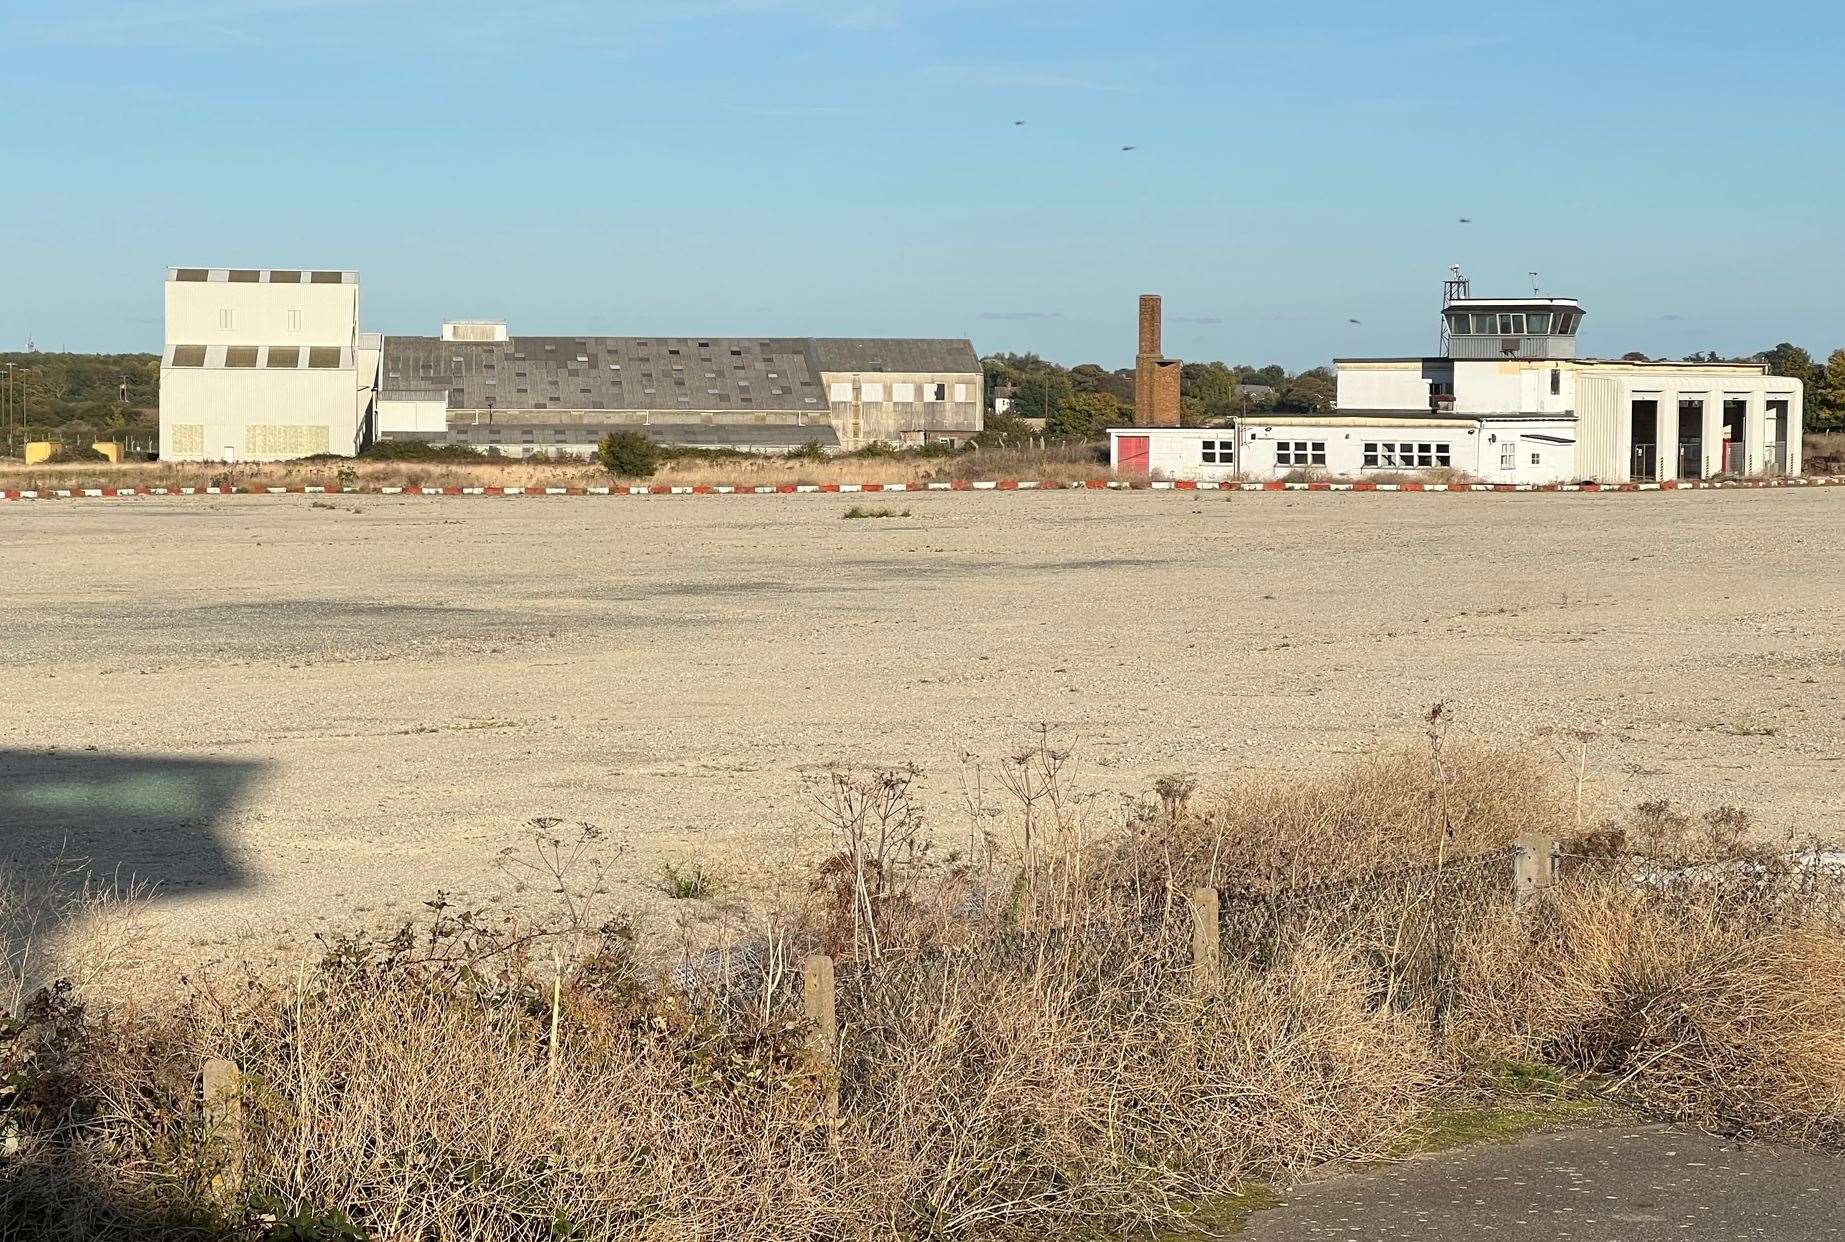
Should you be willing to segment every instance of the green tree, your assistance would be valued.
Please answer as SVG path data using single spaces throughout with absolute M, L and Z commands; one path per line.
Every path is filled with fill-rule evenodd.
M 1819 384 L 1824 369 L 1817 365 L 1807 350 L 1788 342 L 1783 342 L 1756 356 L 1766 364 L 1771 374 L 1798 379 L 1811 388 Z
M 1012 413 L 1021 418 L 1042 418 L 1048 421 L 1055 419 L 1060 406 L 1073 396 L 1073 387 L 1067 374 L 1059 368 L 1026 374 L 1019 380 Z
M 1087 439 L 1100 434 L 1109 427 L 1124 423 L 1124 407 L 1114 396 L 1104 392 L 1091 391 L 1076 393 L 1062 400 L 1047 423 L 1047 432 L 1053 435 L 1076 439 Z
M 1845 347 L 1832 352 L 1819 376 L 1815 388 L 1809 388 L 1808 399 L 1814 410 L 1814 416 L 1807 420 L 1810 424 L 1831 427 L 1845 425 Z
M 598 462 L 613 476 L 625 478 L 649 478 L 656 472 L 662 457 L 659 446 L 650 438 L 640 433 L 629 431 L 617 431 L 604 436 L 599 443 L 596 454 Z

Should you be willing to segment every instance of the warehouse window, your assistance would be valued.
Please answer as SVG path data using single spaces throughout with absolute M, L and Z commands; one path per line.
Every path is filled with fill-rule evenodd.
M 257 367 L 258 349 L 252 346 L 233 346 L 227 348 L 224 365 L 228 368 L 246 369 Z
M 1551 395 L 1560 395 L 1561 385 L 1561 375 L 1560 368 L 1553 368 L 1550 373 L 1550 391 Z
M 1445 467 L 1451 465 L 1451 446 L 1444 442 L 1366 442 L 1364 446 L 1363 463 L 1366 468 L 1418 468 Z
M 1283 440 L 1276 442 L 1276 459 L 1279 466 L 1324 466 L 1326 462 L 1326 441 Z
M 176 367 L 191 368 L 199 368 L 205 365 L 206 347 L 201 345 L 179 345 L 174 348 L 172 365 Z
M 260 283 L 260 271 L 249 269 L 232 269 L 228 274 L 228 279 L 233 283 Z
M 302 273 L 298 270 L 272 270 L 269 274 L 269 282 L 273 284 L 285 283 L 296 284 L 300 283 Z
M 337 369 L 341 364 L 341 349 L 337 347 L 310 347 L 308 353 L 308 364 L 309 368 L 328 369 Z
M 268 355 L 267 366 L 272 369 L 292 369 L 299 367 L 300 357 L 300 350 L 296 347 L 270 347 Z
M 1231 438 L 1219 440 L 1204 440 L 1200 443 L 1201 459 L 1204 464 L 1221 465 L 1230 465 L 1234 463 L 1234 442 Z
M 925 385 L 926 393 L 925 400 L 942 401 L 946 399 L 946 385 L 942 383 Z
M 344 283 L 343 273 L 338 271 L 315 271 L 311 273 L 310 282 L 314 284 L 340 284 Z
M 208 280 L 208 269 L 190 269 L 182 268 L 175 271 L 175 280 L 186 282 L 204 282 Z

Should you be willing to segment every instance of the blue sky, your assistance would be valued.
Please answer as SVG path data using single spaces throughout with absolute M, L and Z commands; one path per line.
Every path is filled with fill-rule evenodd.
M 1745 9 L 1672 3 L 1098 3 L 1087 0 L 603 0 L 0 0 L 0 130 L 10 171 L 0 203 L 0 348 L 153 349 L 161 342 L 159 279 L 167 263 L 360 268 L 368 329 L 433 333 L 443 315 L 506 317 L 516 332 L 971 335 L 980 351 L 1030 350 L 1064 361 L 1129 362 L 1137 293 L 1166 295 L 1168 354 L 1301 367 L 1349 354 L 1417 352 L 1433 346 L 1441 275 L 1460 261 L 1483 293 L 1545 289 L 1586 303 L 1585 347 L 1597 353 L 1756 349 L 1788 338 L 1817 352 L 1845 344 L 1845 162 L 1839 161 L 1845 13 L 1838 5 L 1761 0 Z

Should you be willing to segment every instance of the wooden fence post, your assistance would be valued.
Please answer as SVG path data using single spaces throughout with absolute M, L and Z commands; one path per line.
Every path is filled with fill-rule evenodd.
M 1559 841 L 1554 837 L 1527 837 L 1518 839 L 1514 846 L 1513 863 L 1513 896 L 1515 909 L 1525 909 L 1535 901 L 1540 893 L 1553 885 L 1557 876 L 1560 848 Z
M 803 972 L 803 995 L 805 1015 L 810 1025 L 810 1054 L 821 1077 L 825 1117 L 829 1132 L 829 1145 L 837 1146 L 840 1114 L 839 1072 L 838 1067 L 835 966 L 832 958 L 824 954 L 811 954 L 806 959 Z
M 235 1063 L 223 1058 L 209 1058 L 203 1063 L 201 1083 L 204 1121 L 207 1143 L 220 1152 L 220 1167 L 212 1178 L 213 1189 L 225 1200 L 235 1199 L 241 1192 L 244 1156 L 243 1142 L 241 1073 Z
M 1202 991 L 1214 991 L 1220 982 L 1221 970 L 1220 898 L 1216 887 L 1201 887 L 1194 890 L 1188 900 L 1192 923 L 1191 954 L 1197 988 Z

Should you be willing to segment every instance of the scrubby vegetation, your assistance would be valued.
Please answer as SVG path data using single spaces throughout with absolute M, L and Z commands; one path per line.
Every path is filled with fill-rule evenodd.
M 651 438 L 637 432 L 619 431 L 607 434 L 599 441 L 596 452 L 596 459 L 610 474 L 620 478 L 638 479 L 651 477 L 657 471 L 663 455 L 660 446 Z
M 1828 1147 L 1845 1146 L 1845 922 L 1839 877 L 1759 844 L 1735 812 L 1695 819 L 1661 806 L 1605 823 L 1583 816 L 1570 785 L 1524 754 L 1453 744 L 1434 713 L 1426 742 L 1322 775 L 1212 789 L 1175 774 L 1121 814 L 1075 787 L 1068 752 L 1046 731 L 1017 753 L 964 773 L 966 824 L 937 837 L 915 799 L 914 771 L 834 771 L 810 789 L 836 847 L 797 895 L 718 944 L 685 945 L 665 966 L 608 903 L 593 831 L 567 838 L 553 820 L 537 824 L 531 873 L 560 904 L 550 918 L 455 909 L 439 899 L 416 925 L 330 943 L 320 961 L 286 977 L 215 973 L 105 1004 L 89 982 L 26 991 L 0 1038 L 1 1107 L 19 1139 L 0 1193 L 0 1232 L 32 1237 L 741 1238 L 951 1236 L 1184 1226 L 1230 1193 L 1334 1161 L 1398 1151 L 1454 1103 L 1495 1082 L 1587 1085 L 1661 1117 Z M 814 1058 L 800 1003 L 800 962 L 814 949 L 838 960 L 837 1070 Z M 199 1065 L 226 1056 L 244 1070 L 242 1167 L 200 1116 Z M 1563 878 L 1530 909 L 1512 909 L 1507 853 L 1529 833 L 1567 838 Z M 1221 892 L 1220 972 L 1194 970 L 1186 895 L 1206 884 Z

